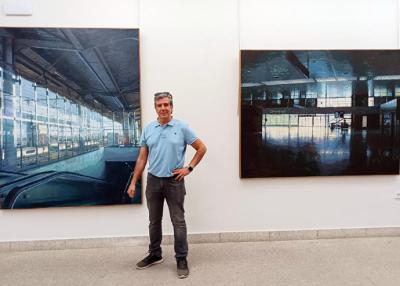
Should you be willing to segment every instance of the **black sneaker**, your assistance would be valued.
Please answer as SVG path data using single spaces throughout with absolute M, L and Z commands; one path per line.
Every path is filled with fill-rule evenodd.
M 188 277 L 189 273 L 189 270 L 187 260 L 186 258 L 177 258 L 177 270 L 178 278 L 180 278 L 180 279 Z
M 157 256 L 151 253 L 142 260 L 136 264 L 136 268 L 139 269 L 144 269 L 156 264 L 163 262 L 163 260 L 161 256 Z

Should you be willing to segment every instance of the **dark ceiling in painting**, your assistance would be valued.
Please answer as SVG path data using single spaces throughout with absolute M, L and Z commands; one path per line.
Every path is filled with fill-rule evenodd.
M 83 102 L 99 109 L 106 111 L 134 110 L 139 107 L 140 78 L 139 69 L 139 42 L 137 29 L 75 29 L 53 28 L 0 28 L 0 36 L 13 38 L 15 68 L 17 73 L 26 78 L 61 94 L 66 97 L 76 101 Z

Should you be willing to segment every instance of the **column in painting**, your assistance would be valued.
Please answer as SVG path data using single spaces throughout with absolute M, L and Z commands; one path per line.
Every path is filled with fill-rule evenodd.
M 7 37 L 1 38 L 2 52 L 3 78 L 2 104 L 3 126 L 4 157 L 3 166 L 3 170 L 15 171 L 17 167 L 17 155 L 16 144 L 14 136 L 16 126 L 15 125 L 15 104 L 14 100 L 15 95 L 14 80 L 15 74 L 14 63 L 13 40 Z

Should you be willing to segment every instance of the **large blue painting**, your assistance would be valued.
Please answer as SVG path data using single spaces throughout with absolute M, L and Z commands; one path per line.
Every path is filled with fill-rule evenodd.
M 0 124 L 1 128 L 0 185 L 0 207 L 5 209 L 67 206 L 84 206 L 141 203 L 141 191 L 132 200 L 125 194 L 138 153 L 138 142 L 140 134 L 140 83 L 139 60 L 139 29 L 80 29 L 52 28 L 0 28 L 0 81 L 1 103 Z M 140 181 L 137 187 L 141 190 Z

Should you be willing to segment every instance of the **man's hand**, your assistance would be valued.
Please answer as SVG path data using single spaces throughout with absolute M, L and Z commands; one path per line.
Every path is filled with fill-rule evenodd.
M 135 192 L 136 184 L 133 184 L 131 183 L 128 188 L 127 193 L 130 198 L 133 198 L 135 196 Z
M 189 170 L 187 167 L 183 167 L 185 168 L 176 169 L 171 173 L 175 176 L 176 174 L 176 176 L 175 180 L 180 181 L 191 172 Z

